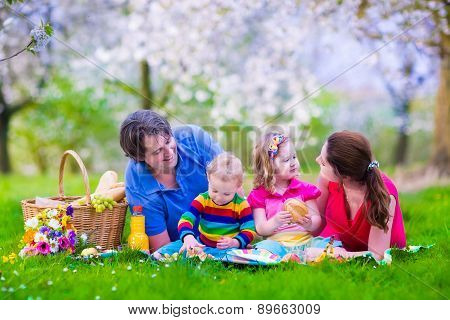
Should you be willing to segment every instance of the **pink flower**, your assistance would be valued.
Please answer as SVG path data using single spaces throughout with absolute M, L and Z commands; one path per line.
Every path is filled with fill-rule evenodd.
M 23 257 L 28 256 L 34 256 L 38 254 L 38 253 L 35 247 L 31 245 L 27 245 L 19 252 L 19 256 L 23 258 Z
M 60 237 L 58 240 L 58 242 L 60 249 L 65 250 L 69 248 L 70 247 L 70 243 L 68 239 L 65 237 Z
M 50 247 L 48 243 L 43 241 L 42 241 L 37 244 L 36 249 L 40 254 L 46 255 L 50 253 Z

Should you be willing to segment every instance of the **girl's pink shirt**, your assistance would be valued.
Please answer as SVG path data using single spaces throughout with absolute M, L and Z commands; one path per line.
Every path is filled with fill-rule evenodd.
M 319 189 L 315 185 L 293 178 L 283 194 L 276 192 L 272 194 L 262 186 L 254 189 L 248 194 L 247 200 L 252 209 L 261 208 L 265 209 L 266 213 L 266 219 L 268 220 L 275 216 L 279 211 L 283 211 L 283 204 L 287 199 L 296 198 L 304 202 L 311 200 L 317 199 L 321 193 Z M 297 224 L 292 224 L 290 225 L 286 224 L 279 227 L 275 232 L 275 233 L 291 231 L 300 231 L 307 232 L 304 228 Z

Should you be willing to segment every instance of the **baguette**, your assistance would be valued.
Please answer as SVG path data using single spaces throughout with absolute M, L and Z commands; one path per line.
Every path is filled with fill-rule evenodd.
M 103 174 L 95 191 L 91 196 L 91 200 L 98 195 L 106 198 L 110 198 L 114 200 L 114 201 L 118 201 L 122 200 L 125 196 L 125 182 L 117 182 L 117 173 L 113 171 L 108 171 Z M 86 205 L 85 197 L 76 200 L 70 203 L 70 205 L 75 206 Z
M 94 193 L 95 194 L 100 194 L 105 192 L 112 188 L 112 186 L 116 184 L 118 181 L 118 177 L 117 172 L 109 170 L 111 171 L 106 171 L 101 177 L 99 181 L 98 185 Z
M 118 182 L 114 184 L 113 184 L 110 189 L 121 187 L 125 187 L 125 183 L 123 182 Z
M 117 187 L 119 188 L 114 188 L 109 190 L 105 192 L 100 193 L 99 195 L 106 198 L 112 199 L 117 202 L 118 201 L 122 200 L 125 196 L 125 187 Z

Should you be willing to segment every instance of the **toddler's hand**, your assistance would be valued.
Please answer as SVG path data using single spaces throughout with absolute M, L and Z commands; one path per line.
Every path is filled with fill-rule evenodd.
M 284 224 L 289 224 L 292 222 L 292 218 L 291 214 L 287 211 L 280 211 L 273 217 L 271 218 L 274 220 L 276 227 L 279 227 Z
M 186 235 L 183 240 L 183 244 L 179 251 L 180 254 L 186 250 L 190 250 L 195 247 L 199 247 L 202 248 L 206 246 L 202 244 L 201 244 L 197 241 L 193 235 Z
M 227 237 L 221 237 L 219 241 L 217 243 L 217 248 L 220 249 L 235 248 L 239 248 L 240 246 L 240 244 L 238 240 L 233 238 Z

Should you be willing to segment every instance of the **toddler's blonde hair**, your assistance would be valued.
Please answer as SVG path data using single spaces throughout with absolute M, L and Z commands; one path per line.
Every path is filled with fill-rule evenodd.
M 285 134 L 282 132 L 277 132 L 273 131 L 275 132 L 270 132 L 262 136 L 256 144 L 253 150 L 253 159 L 252 163 L 253 165 L 254 179 L 253 183 L 255 188 L 262 186 L 271 193 L 275 193 L 275 170 L 273 162 L 269 155 L 269 146 L 271 145 L 273 137 L 278 134 Z M 287 138 L 283 144 L 290 140 Z
M 240 187 L 243 182 L 243 169 L 241 160 L 232 154 L 227 152 L 224 152 L 215 157 L 211 163 L 207 167 L 207 171 L 208 179 L 211 175 L 219 178 L 226 182 L 229 181 L 236 181 Z

